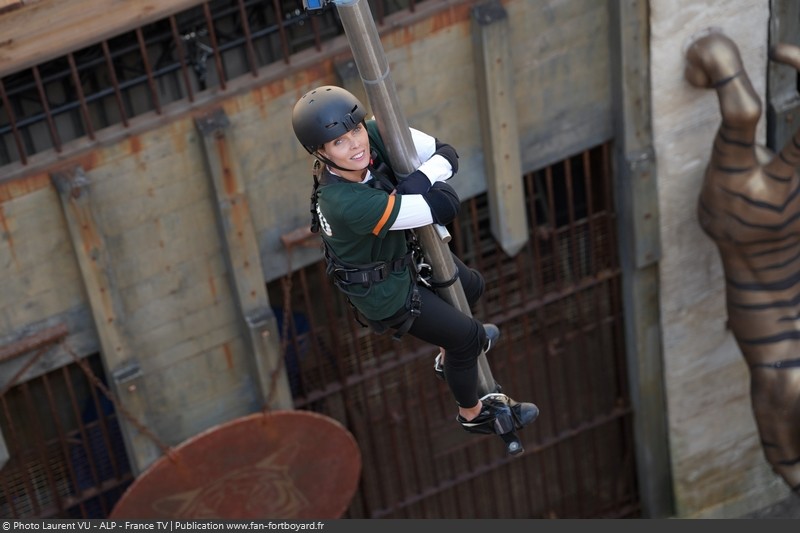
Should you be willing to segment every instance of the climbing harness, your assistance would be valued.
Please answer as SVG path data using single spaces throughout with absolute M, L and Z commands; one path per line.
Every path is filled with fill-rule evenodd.
M 424 253 L 414 230 L 405 230 L 407 241 L 407 253 L 401 257 L 390 261 L 375 262 L 368 264 L 351 264 L 340 259 L 322 238 L 323 251 L 327 266 L 326 271 L 336 287 L 343 293 L 354 312 L 356 321 L 364 327 L 370 327 L 377 333 L 383 333 L 390 328 L 396 330 L 392 337 L 398 341 L 410 328 L 414 320 L 421 312 L 421 297 L 419 293 L 419 284 L 433 290 L 451 286 L 458 278 L 457 270 L 450 279 L 443 281 L 434 280 L 432 266 L 426 261 Z M 401 273 L 407 269 L 411 272 L 412 284 L 405 307 L 392 317 L 378 321 L 369 319 L 363 315 L 351 301 L 350 296 L 366 297 L 375 285 L 389 278 L 392 273 Z M 311 169 L 314 182 L 310 208 L 312 219 L 310 228 L 312 232 L 319 233 L 320 221 L 317 209 L 318 191 L 323 170 L 322 162 L 316 158 Z M 370 167 L 373 178 L 370 182 L 370 186 L 390 192 L 394 189 L 393 174 L 387 165 L 381 164 L 376 168 Z

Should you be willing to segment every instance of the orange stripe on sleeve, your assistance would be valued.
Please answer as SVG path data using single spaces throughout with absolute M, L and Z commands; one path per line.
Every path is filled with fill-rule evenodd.
M 380 233 L 388 220 L 392 212 L 396 198 L 394 195 L 388 196 L 388 201 L 385 210 L 380 219 L 373 229 L 372 234 L 376 236 Z

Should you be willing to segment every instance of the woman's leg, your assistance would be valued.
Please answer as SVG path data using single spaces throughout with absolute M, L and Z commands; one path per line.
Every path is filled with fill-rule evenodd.
M 478 271 L 467 266 L 453 253 L 453 260 L 458 271 L 458 276 L 461 282 L 466 299 L 470 307 L 474 306 L 485 291 L 485 282 L 483 277 Z
M 460 311 L 427 288 L 420 287 L 421 313 L 415 320 L 408 331 L 412 336 L 429 343 L 441 346 L 447 353 L 445 364 L 446 381 L 457 404 L 459 415 L 456 420 L 469 432 L 505 434 L 533 422 L 538 416 L 538 409 L 533 403 L 518 403 L 502 393 L 490 393 L 480 398 L 478 387 L 478 367 L 477 360 L 486 342 L 487 334 L 482 324 L 470 316 Z
M 462 286 L 468 305 L 472 308 L 483 294 L 485 289 L 485 282 L 483 277 L 477 270 L 467 267 L 454 253 L 452 257 L 458 272 L 458 276 L 461 281 Z M 445 358 L 445 351 L 443 347 L 439 345 L 440 351 L 436 356 L 434 366 L 437 376 L 441 379 L 445 379 L 443 370 Z M 492 325 L 494 334 L 493 343 L 499 335 L 499 331 L 496 326 Z
M 478 373 L 477 358 L 486 340 L 484 328 L 480 322 L 457 309 L 425 287 L 420 287 L 421 313 L 415 320 L 408 333 L 419 339 L 444 349 L 447 355 L 445 363 L 445 373 L 447 381 L 456 402 L 461 407 L 471 408 L 478 403 Z

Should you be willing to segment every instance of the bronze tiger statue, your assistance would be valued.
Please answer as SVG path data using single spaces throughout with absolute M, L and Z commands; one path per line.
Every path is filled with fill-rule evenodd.
M 697 209 L 700 227 L 717 245 L 725 276 L 726 304 L 729 326 L 749 368 L 751 403 L 763 451 L 772 468 L 796 494 L 800 493 L 800 174 L 800 131 L 776 154 L 755 143 L 756 127 L 762 112 L 761 102 L 744 69 L 738 46 L 720 31 L 709 31 L 691 42 L 685 53 L 685 79 L 695 87 L 715 89 L 719 101 L 721 124 L 715 137 L 711 157 L 705 172 Z M 800 70 L 800 47 L 788 44 L 778 44 L 770 49 L 770 59 Z

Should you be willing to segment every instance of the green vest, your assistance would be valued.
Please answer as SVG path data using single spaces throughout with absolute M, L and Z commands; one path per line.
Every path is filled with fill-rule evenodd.
M 391 196 L 386 192 L 366 184 L 347 181 L 331 175 L 326 172 L 325 178 L 318 188 L 317 211 L 320 218 L 320 234 L 327 245 L 339 260 L 350 265 L 365 266 L 380 262 L 390 262 L 405 256 L 408 250 L 405 231 L 389 231 L 399 212 L 403 196 Z M 369 288 L 358 285 L 349 286 L 348 297 L 352 304 L 369 320 L 381 320 L 392 316 L 407 304 L 413 282 L 411 271 L 407 268 L 400 272 L 393 272 L 383 281 L 373 282 Z M 367 121 L 371 145 L 381 158 L 385 156 L 384 147 L 373 121 Z M 377 140 L 373 139 L 373 130 Z

